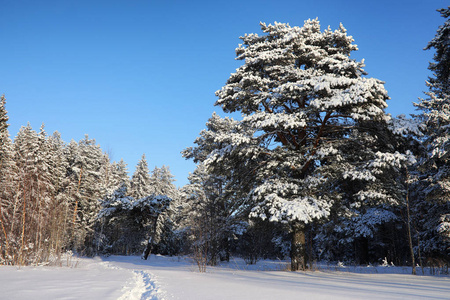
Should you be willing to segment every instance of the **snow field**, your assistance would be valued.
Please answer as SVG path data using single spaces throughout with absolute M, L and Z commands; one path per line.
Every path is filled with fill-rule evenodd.
M 146 262 L 138 257 L 113 256 L 105 258 L 80 259 L 75 267 L 20 267 L 0 266 L 0 299 L 91 299 L 150 300 L 247 299 L 349 299 L 450 299 L 450 276 L 413 276 L 409 274 L 410 269 L 405 267 L 364 267 L 319 266 L 320 271 L 294 272 L 284 271 L 287 263 L 283 261 L 261 261 L 254 265 L 246 265 L 242 259 L 233 259 L 229 262 L 216 267 L 208 267 L 206 273 L 199 273 L 197 267 L 189 258 L 156 256 L 152 255 Z
M 450 299 L 450 276 L 412 276 L 410 268 L 404 267 L 353 267 L 325 265 L 319 266 L 320 271 L 309 272 L 286 272 L 287 261 L 261 261 L 254 265 L 246 265 L 242 259 L 233 259 L 229 262 L 216 267 L 207 267 L 206 273 L 199 273 L 196 265 L 187 258 L 152 256 L 146 262 L 137 257 L 112 256 L 104 259 L 124 269 L 149 270 L 155 277 L 159 292 L 155 298 L 148 297 L 143 299 L 178 299 L 182 300 L 215 299 L 256 299 L 260 300 L 287 299 L 387 299 Z

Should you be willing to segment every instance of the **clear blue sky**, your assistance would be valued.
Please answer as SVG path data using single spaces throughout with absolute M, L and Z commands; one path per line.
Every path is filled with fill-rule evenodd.
M 290 0 L 265 1 L 221 0 L 196 1 L 86 0 L 25 1 L 19 0 L 0 0 L 0 94 L 6 95 L 11 137 L 15 137 L 20 127 L 28 122 L 37 131 L 43 122 L 49 134 L 58 129 L 66 142 L 82 139 L 86 133 L 116 160 L 125 159 L 131 174 L 141 156 L 145 152 L 151 170 L 156 166 L 169 165 L 178 186 L 186 185 L 188 173 L 194 171 L 194 164 L 181 158 L 180 151 L 191 146 L 213 111 L 221 112 L 220 108 L 212 106 L 216 100 L 214 92 L 222 87 L 240 63 L 235 61 L 235 49 L 240 41 L 238 37 L 247 33 L 260 33 L 259 22 L 272 23 L 276 21 L 302 26 L 305 19 L 318 17 L 324 29 L 329 25 L 335 30 L 341 21 L 360 49 L 352 55 L 358 60 L 365 58 L 367 75 L 385 81 L 390 97 L 388 112 L 394 115 L 415 113 L 411 103 L 423 94 L 428 73 L 427 66 L 434 52 L 422 50 L 444 20 L 435 9 L 449 6 L 448 1 L 438 0 L 343 1 L 329 0 L 314 1 Z

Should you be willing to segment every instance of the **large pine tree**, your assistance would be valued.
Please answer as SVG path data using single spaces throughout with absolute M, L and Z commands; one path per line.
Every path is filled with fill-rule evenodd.
M 229 78 L 226 85 L 215 94 L 220 98 L 215 103 L 228 113 L 242 112 L 242 120 L 230 122 L 230 127 L 224 130 L 210 133 L 214 144 L 205 161 L 208 168 L 218 173 L 230 176 L 249 188 L 253 207 L 251 216 L 287 224 L 292 234 L 291 252 L 292 270 L 306 267 L 305 238 L 306 226 L 314 221 L 328 217 L 333 206 L 339 205 L 347 190 L 343 191 L 339 183 L 343 180 L 359 182 L 359 188 L 351 191 L 351 198 L 358 203 L 379 203 L 396 204 L 397 197 L 391 194 L 391 188 L 380 188 L 378 181 L 392 185 L 383 179 L 383 172 L 405 157 L 387 145 L 382 146 L 383 134 L 376 128 L 384 128 L 389 119 L 384 111 L 388 97 L 382 81 L 364 77 L 363 63 L 350 58 L 351 52 L 357 50 L 352 37 L 347 35 L 346 30 L 342 25 L 335 31 L 328 29 L 322 32 L 318 20 L 307 20 L 303 27 L 292 27 L 287 24 L 261 25 L 264 35 L 250 34 L 241 37 L 243 43 L 236 49 L 237 59 L 245 62 Z M 255 185 L 250 188 L 248 181 Z

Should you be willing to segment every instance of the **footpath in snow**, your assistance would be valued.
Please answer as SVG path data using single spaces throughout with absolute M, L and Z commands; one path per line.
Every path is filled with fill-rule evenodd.
M 152 255 L 147 262 L 136 256 L 127 257 L 113 256 L 105 258 L 79 259 L 69 267 L 0 267 L 0 299 L 131 299 L 169 300 L 174 299 L 186 300 L 211 299 L 300 299 L 304 298 L 315 299 L 450 299 L 450 276 L 414 276 L 409 274 L 410 268 L 392 267 L 371 267 L 367 268 L 323 267 L 321 271 L 307 272 L 284 272 L 286 262 L 264 261 L 248 267 L 242 260 L 235 260 L 217 267 L 208 267 L 206 273 L 199 273 L 196 265 L 188 258 L 166 257 Z

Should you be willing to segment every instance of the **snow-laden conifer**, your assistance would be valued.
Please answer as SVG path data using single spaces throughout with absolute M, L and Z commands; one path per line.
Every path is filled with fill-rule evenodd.
M 417 117 L 425 124 L 423 143 L 425 150 L 418 163 L 419 174 L 417 202 L 415 207 L 418 218 L 418 224 L 422 251 L 425 255 L 437 257 L 446 253 L 448 260 L 450 255 L 449 251 L 450 235 L 449 225 L 450 213 L 450 161 L 450 42 L 450 7 L 438 10 L 445 19 L 444 24 L 439 27 L 435 36 L 429 43 L 425 49 L 435 49 L 434 62 L 430 62 L 429 69 L 433 72 L 433 76 L 429 78 L 427 84 L 429 91 L 425 93 L 427 97 L 415 104 L 422 113 Z
M 172 199 L 164 195 L 151 195 L 138 199 L 128 196 L 127 188 L 124 184 L 110 194 L 105 196 L 101 202 L 101 208 L 97 217 L 102 224 L 102 233 L 104 240 L 102 241 L 101 250 L 111 253 L 130 254 L 135 254 L 144 250 L 144 258 L 146 259 L 156 245 L 160 243 L 161 237 L 164 233 L 164 224 L 166 212 L 170 205 Z
M 242 202 L 238 199 L 245 199 L 244 197 L 238 198 L 240 193 L 233 193 L 228 184 L 229 182 L 225 176 L 218 176 L 208 173 L 204 165 L 201 162 L 197 167 L 194 172 L 189 175 L 189 184 L 183 187 L 184 201 L 184 207 L 182 225 L 186 230 L 188 237 L 191 243 L 191 249 L 197 262 L 201 264 L 216 265 L 219 260 L 229 260 L 231 244 L 232 240 L 237 236 L 242 234 L 242 230 L 245 226 L 243 219 L 242 206 Z
M 67 155 L 69 162 L 69 173 L 72 181 L 70 187 L 72 192 L 73 206 L 72 235 L 74 249 L 78 251 L 83 249 L 85 254 L 91 255 L 94 251 L 93 247 L 94 231 L 97 217 L 100 207 L 99 201 L 103 196 L 105 179 L 104 178 L 105 174 L 104 169 L 107 162 L 101 149 L 94 139 L 90 139 L 88 135 L 77 143 L 72 141 L 67 147 Z
M 116 189 L 121 186 L 124 185 L 129 189 L 130 183 L 130 179 L 128 175 L 128 172 L 127 165 L 123 159 L 122 159 L 118 162 L 113 162 L 111 169 L 112 176 L 111 182 L 111 186 L 115 188 Z
M 173 175 L 172 175 L 168 166 L 163 165 L 161 168 L 155 167 L 151 174 L 149 182 L 150 190 L 149 188 L 151 194 L 160 195 L 165 195 L 173 199 L 178 199 L 178 190 L 174 184 L 175 180 Z
M 13 255 L 14 249 L 11 248 L 11 242 L 14 237 L 10 230 L 14 221 L 12 218 L 14 203 L 14 194 L 16 189 L 14 182 L 14 174 L 13 147 L 8 130 L 9 124 L 7 123 L 9 118 L 8 117 L 6 107 L 6 99 L 3 94 L 0 98 L 0 180 L 0 233 L 2 238 L 0 240 L 0 247 L 5 250 L 0 253 L 0 264 L 8 264 L 12 263 L 14 259 Z
M 383 136 L 376 128 L 385 128 L 389 118 L 384 111 L 388 97 L 381 80 L 365 77 L 364 63 L 350 58 L 350 53 L 358 48 L 341 24 L 337 30 L 328 29 L 321 31 L 319 20 L 306 20 L 303 27 L 294 27 L 279 22 L 272 25 L 261 24 L 263 35 L 247 34 L 241 38 L 243 42 L 236 50 L 237 59 L 245 62 L 229 78 L 226 85 L 215 94 L 219 97 L 216 103 L 227 113 L 241 112 L 242 120 L 220 121 L 216 115 L 209 122 L 228 124 L 221 130 L 202 132 L 198 149 L 189 149 L 193 153 L 202 153 L 206 148 L 204 163 L 211 172 L 228 176 L 248 187 L 250 200 L 254 202 L 250 216 L 288 224 L 293 235 L 291 256 L 293 270 L 305 267 L 305 225 L 328 217 L 333 206 L 339 205 L 344 193 L 338 183 L 343 180 L 360 182 L 359 188 L 350 192 L 351 201 L 396 204 L 399 197 L 391 194 L 393 189 L 388 187 L 381 188 L 377 180 L 384 176 L 384 171 L 395 166 L 396 161 L 406 159 L 405 155 L 398 153 L 388 145 L 382 146 Z M 211 142 L 208 149 L 202 145 L 207 138 Z M 245 184 L 251 179 L 253 186 Z
M 140 199 L 147 196 L 151 195 L 150 177 L 147 160 L 146 159 L 145 154 L 143 154 L 140 160 L 137 165 L 134 173 L 131 179 L 130 190 L 129 192 L 132 197 L 136 199 Z

